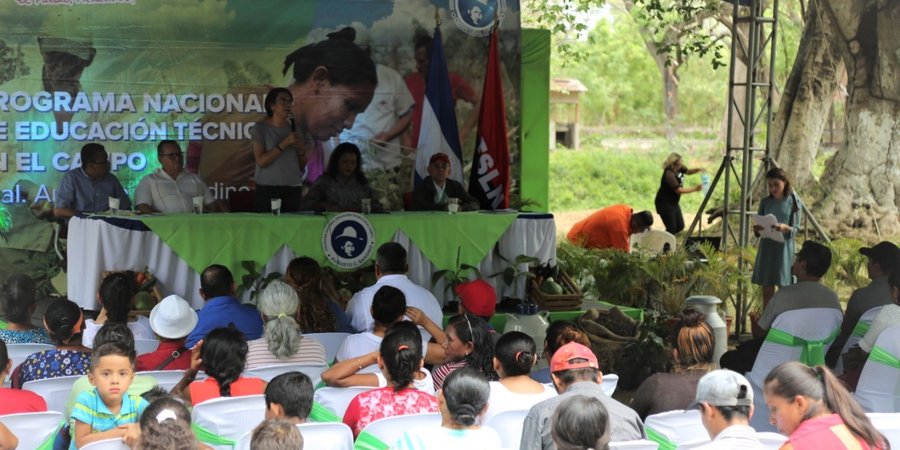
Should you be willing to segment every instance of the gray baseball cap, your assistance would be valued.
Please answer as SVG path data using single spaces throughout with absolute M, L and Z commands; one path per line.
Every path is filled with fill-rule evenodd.
M 731 370 L 722 369 L 709 372 L 700 379 L 697 386 L 695 401 L 688 409 L 696 408 L 702 402 L 715 406 L 748 406 L 753 405 L 753 391 L 750 383 L 745 377 Z

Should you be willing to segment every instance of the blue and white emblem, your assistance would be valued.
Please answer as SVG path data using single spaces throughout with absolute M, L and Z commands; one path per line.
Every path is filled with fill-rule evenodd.
M 459 29 L 470 36 L 479 37 L 489 36 L 496 16 L 502 22 L 505 13 L 506 5 L 506 0 L 450 0 L 450 7 L 451 16 Z
M 374 247 L 375 240 L 374 229 L 364 215 L 356 213 L 342 213 L 333 217 L 326 225 L 322 238 L 323 250 L 327 259 L 340 268 L 352 269 L 361 266 L 370 256 Z

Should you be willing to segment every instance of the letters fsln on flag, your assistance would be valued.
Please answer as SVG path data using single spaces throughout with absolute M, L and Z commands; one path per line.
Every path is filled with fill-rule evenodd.
M 498 31 L 496 27 L 491 34 L 489 53 L 480 109 L 476 145 L 468 189 L 470 194 L 479 201 L 482 209 L 509 208 L 509 151 L 502 81 L 500 74 L 500 65 L 498 45 Z

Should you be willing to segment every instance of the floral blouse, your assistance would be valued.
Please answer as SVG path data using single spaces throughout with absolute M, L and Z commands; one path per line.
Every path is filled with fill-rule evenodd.
M 28 356 L 16 369 L 12 377 L 12 388 L 21 388 L 24 383 L 42 379 L 76 375 L 84 375 L 89 372 L 91 361 L 91 353 L 71 350 L 54 350 L 41 351 Z
M 432 395 L 413 388 L 405 388 L 396 393 L 392 386 L 365 391 L 353 398 L 348 407 L 342 421 L 352 429 L 354 436 L 358 436 L 365 426 L 378 419 L 403 415 L 439 412 L 436 398 Z
M 14 330 L 4 329 L 0 330 L 0 339 L 7 344 L 32 343 L 43 344 L 53 344 L 46 330 L 42 328 L 26 330 Z

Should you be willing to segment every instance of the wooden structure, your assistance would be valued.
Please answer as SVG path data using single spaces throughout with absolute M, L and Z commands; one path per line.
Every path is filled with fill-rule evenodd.
M 580 95 L 589 90 L 576 78 L 556 77 L 551 80 L 550 87 L 550 98 L 551 116 L 550 125 L 551 129 L 550 140 L 550 148 L 554 150 L 558 141 L 570 149 L 579 149 Z

